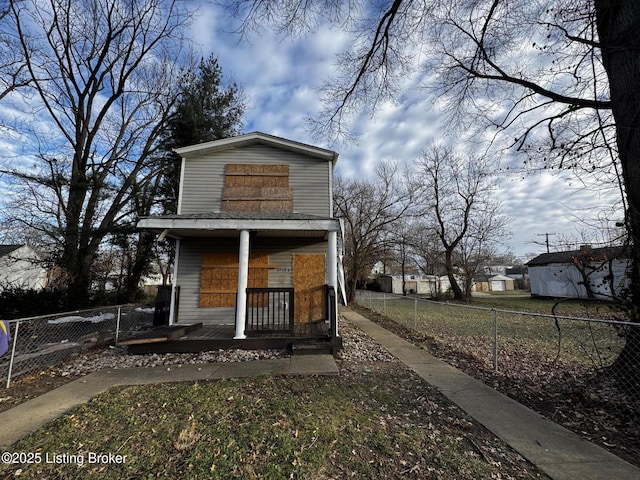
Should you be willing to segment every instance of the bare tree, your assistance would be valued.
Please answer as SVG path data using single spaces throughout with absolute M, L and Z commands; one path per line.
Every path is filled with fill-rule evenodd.
M 440 0 L 425 2 L 414 0 L 352 1 L 340 10 L 340 0 L 276 0 L 269 2 L 254 0 L 229 1 L 236 15 L 244 18 L 247 28 L 260 17 L 285 32 L 309 31 L 320 21 L 320 5 L 334 16 L 330 19 L 336 25 L 348 24 L 355 37 L 351 49 L 341 56 L 343 72 L 328 89 L 328 108 L 322 126 L 327 131 L 340 134 L 351 113 L 365 111 L 374 112 L 379 100 L 396 96 L 402 78 L 410 73 L 425 78 L 437 71 L 441 80 L 424 99 L 449 100 L 450 111 L 464 113 L 454 118 L 464 121 L 471 109 L 495 128 L 495 146 L 517 149 L 542 162 L 541 167 L 574 168 L 580 177 L 596 171 L 599 179 L 610 173 L 623 201 L 632 254 L 628 310 L 631 321 L 640 321 L 640 132 L 636 125 L 640 114 L 640 91 L 637 87 L 637 73 L 640 69 L 639 42 L 640 2 L 628 0 L 590 0 L 583 2 L 572 0 Z M 640 333 L 630 333 L 621 360 L 630 370 L 640 365 Z
M 366 279 L 373 266 L 382 256 L 387 233 L 409 210 L 414 202 L 413 188 L 405 175 L 399 174 L 397 163 L 379 163 L 373 179 L 344 179 L 337 177 L 334 183 L 334 199 L 337 216 L 343 218 L 345 227 L 344 261 L 347 289 L 347 302 L 353 302 L 358 282 Z
M 69 289 L 77 299 L 83 299 L 90 289 L 91 267 L 103 239 L 131 214 L 132 198 L 140 192 L 140 186 L 153 182 L 157 174 L 157 158 L 153 157 L 159 135 L 165 126 L 177 97 L 175 80 L 180 75 L 177 60 L 186 45 L 181 32 L 190 19 L 176 1 L 146 0 L 121 2 L 114 0 L 49 0 L 42 2 L 25 0 L 11 3 L 7 17 L 26 63 L 26 72 L 34 95 L 32 99 L 31 125 L 23 125 L 26 134 L 30 126 L 35 150 L 29 156 L 31 162 L 19 166 L 5 165 L 4 172 L 10 175 L 20 191 L 14 202 L 13 218 L 48 237 L 60 254 L 57 260 L 66 275 Z
M 480 259 L 490 245 L 500 239 L 505 233 L 506 217 L 500 215 L 498 204 L 491 196 L 492 192 L 491 164 L 484 158 L 463 158 L 442 147 L 434 147 L 425 150 L 416 165 L 418 180 L 422 187 L 421 198 L 421 210 L 424 218 L 429 219 L 425 228 L 432 230 L 438 238 L 444 257 L 444 269 L 449 280 L 455 300 L 467 298 L 471 295 L 471 281 L 480 264 Z
M 0 7 L 0 100 L 18 89 L 26 86 L 30 83 L 30 79 L 26 71 L 26 63 L 19 47 L 18 39 L 13 30 L 9 27 L 11 23 L 9 19 L 10 12 L 15 0 L 9 0 Z

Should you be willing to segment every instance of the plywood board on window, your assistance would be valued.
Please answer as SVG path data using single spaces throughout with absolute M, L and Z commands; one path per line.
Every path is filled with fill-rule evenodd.
M 326 319 L 325 304 L 325 255 L 321 254 L 293 254 L 293 283 L 295 298 L 295 311 L 294 318 L 296 323 L 308 323 Z
M 287 200 L 292 198 L 292 190 L 287 187 L 257 187 L 236 186 L 225 188 L 223 195 L 223 200 L 233 200 L 237 201 L 248 200 Z
M 237 253 L 225 252 L 211 252 L 202 255 L 200 282 L 199 305 L 202 308 L 235 307 L 238 281 L 238 271 L 239 265 Z M 269 269 L 276 267 L 269 264 L 269 258 L 267 254 L 261 253 L 250 254 L 249 261 L 248 288 L 268 288 L 268 281 Z
M 239 256 L 238 252 L 210 252 L 202 254 L 202 266 L 236 266 L 237 268 Z
M 251 213 L 255 212 L 276 213 L 288 213 L 293 211 L 293 192 L 289 187 L 289 165 L 229 164 L 225 168 L 225 179 L 222 197 L 222 209 L 226 212 L 240 212 Z
M 229 213 L 291 213 L 293 210 L 293 200 L 277 200 L 273 201 L 269 200 L 261 200 L 224 200 L 222 203 L 223 211 Z

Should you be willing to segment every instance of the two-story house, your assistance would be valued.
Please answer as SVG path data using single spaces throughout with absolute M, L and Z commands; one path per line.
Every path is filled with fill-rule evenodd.
M 340 223 L 333 217 L 332 188 L 333 170 L 338 157 L 336 152 L 261 133 L 257 132 L 176 149 L 182 160 L 179 197 L 177 215 L 141 217 L 137 227 L 158 232 L 161 236 L 177 239 L 170 311 L 170 323 L 202 323 L 206 325 L 234 325 L 234 339 L 244 339 L 249 335 L 276 331 L 295 332 L 308 330 L 310 326 L 326 324 L 335 312 L 335 290 L 337 283 L 337 235 Z

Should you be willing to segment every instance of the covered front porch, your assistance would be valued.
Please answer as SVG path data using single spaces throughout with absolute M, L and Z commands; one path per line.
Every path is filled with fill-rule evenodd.
M 176 238 L 176 255 L 170 299 L 167 329 L 175 331 L 170 339 L 158 340 L 159 336 L 129 344 L 131 350 L 191 352 L 214 348 L 293 348 L 306 344 L 328 342 L 332 347 L 340 344 L 336 318 L 337 306 L 336 293 L 338 281 L 337 233 L 339 226 L 337 219 L 297 214 L 243 214 L 212 213 L 204 215 L 174 215 L 141 219 L 137 226 L 159 232 L 161 237 Z M 201 325 L 194 331 L 181 334 L 180 328 L 189 325 Z

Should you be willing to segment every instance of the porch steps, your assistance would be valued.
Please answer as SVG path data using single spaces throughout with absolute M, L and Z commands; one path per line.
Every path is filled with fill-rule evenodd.
M 182 337 L 203 327 L 203 323 L 195 323 L 197 324 L 181 325 L 177 325 L 157 327 L 145 332 L 123 340 L 118 342 L 117 346 L 130 345 L 137 345 L 172 341 Z
M 325 340 L 314 340 L 316 341 L 298 342 L 292 344 L 292 355 L 309 355 L 330 354 L 334 354 L 334 346 L 331 341 Z

